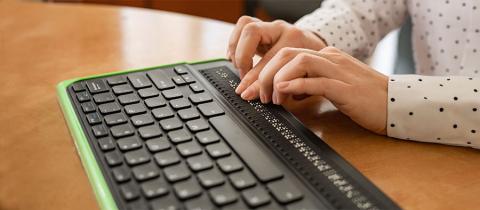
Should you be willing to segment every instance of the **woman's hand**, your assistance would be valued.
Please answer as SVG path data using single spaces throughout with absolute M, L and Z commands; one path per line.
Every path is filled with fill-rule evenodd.
M 333 47 L 327 47 L 319 51 L 315 51 L 306 49 L 290 48 L 283 48 L 271 59 L 260 74 L 258 81 L 259 85 L 250 85 L 244 93 L 259 92 L 261 101 L 265 103 L 269 102 L 267 96 L 271 96 L 274 104 L 281 104 L 285 102 L 286 97 L 291 96 L 315 95 L 322 96 L 330 101 L 343 113 L 347 115 L 354 121 L 367 129 L 380 134 L 386 134 L 387 97 L 388 81 L 388 77 L 372 69 L 368 66 L 347 54 Z M 254 99 L 253 94 L 243 98 L 249 100 Z
M 264 67 L 277 52 L 284 47 L 295 47 L 315 50 L 319 50 L 326 46 L 322 40 L 310 31 L 302 30 L 284 21 L 263 22 L 255 18 L 247 16 L 242 16 L 238 21 L 231 35 L 228 47 L 227 56 L 239 71 L 242 80 L 236 91 L 239 94 L 243 92 L 245 88 L 249 86 L 257 80 L 259 74 Z M 263 58 L 253 67 L 253 58 L 256 54 Z

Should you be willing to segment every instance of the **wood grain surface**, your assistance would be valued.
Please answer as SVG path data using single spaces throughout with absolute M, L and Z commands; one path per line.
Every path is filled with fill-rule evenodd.
M 233 25 L 217 21 L 172 13 L 122 7 L 95 6 L 4 1 L 0 1 L 0 203 L 0 209 L 98 209 L 96 201 L 65 123 L 56 98 L 55 85 L 62 80 L 123 69 L 144 67 L 181 61 L 198 60 L 224 56 L 227 41 Z M 406 209 L 477 209 L 480 204 L 480 152 L 473 149 L 397 140 L 373 134 L 361 128 L 319 98 L 312 98 L 305 101 L 288 104 L 288 109 L 294 113 L 311 129 L 357 168 L 375 184 L 402 207 Z

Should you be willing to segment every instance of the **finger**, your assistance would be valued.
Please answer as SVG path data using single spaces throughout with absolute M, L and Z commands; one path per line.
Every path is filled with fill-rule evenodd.
M 277 43 L 270 49 L 254 67 L 252 70 L 248 71 L 242 79 L 236 90 L 236 94 L 241 94 L 244 90 L 257 80 L 260 73 L 268 63 L 274 56 L 282 46 L 282 43 Z
M 277 27 L 280 27 L 271 23 L 259 22 L 252 22 L 245 25 L 242 31 L 239 39 L 237 45 L 235 53 L 235 64 L 239 69 L 241 78 L 252 68 L 253 64 L 253 58 L 259 48 L 263 45 L 269 45 L 275 43 L 281 34 L 281 30 Z
M 260 98 L 263 103 L 267 103 L 271 100 L 273 88 L 273 81 L 275 76 L 279 70 L 297 56 L 298 54 L 303 53 L 312 54 L 316 55 L 318 53 L 312 50 L 299 48 L 284 48 L 279 51 L 265 67 L 263 71 L 259 74 L 260 86 Z
M 239 18 L 234 29 L 231 34 L 229 41 L 227 52 L 227 57 L 231 60 L 232 60 L 235 65 L 234 59 L 235 57 L 234 55 L 236 48 L 238 40 L 240 36 L 242 30 L 245 25 L 252 22 L 256 22 L 260 21 L 259 19 L 247 16 L 243 16 Z
M 258 98 L 258 94 L 259 92 L 258 90 L 259 86 L 258 81 L 256 81 L 248 87 L 241 95 L 242 99 L 247 100 L 253 100 L 257 98 Z
M 275 88 L 277 92 L 286 95 L 292 95 L 296 96 L 301 95 L 310 95 L 323 96 L 331 101 L 336 104 L 345 104 L 348 99 L 351 92 L 348 90 L 350 85 L 338 80 L 321 77 L 315 78 L 298 78 L 288 81 L 284 81 L 280 83 L 276 84 Z M 282 103 L 286 100 L 282 99 L 278 99 L 278 104 Z

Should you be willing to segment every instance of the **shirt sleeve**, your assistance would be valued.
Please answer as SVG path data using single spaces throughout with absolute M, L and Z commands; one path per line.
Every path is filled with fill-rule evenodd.
M 480 145 L 480 78 L 457 76 L 430 76 L 408 75 L 392 75 L 389 80 L 388 93 L 387 135 L 395 138 L 453 145 L 471 147 L 479 149 Z
M 377 43 L 389 32 L 398 27 L 403 23 L 408 11 L 407 9 L 406 0 L 333 0 L 325 0 L 320 8 L 298 20 L 295 25 L 301 28 L 309 30 L 315 33 L 326 41 L 328 45 L 338 48 L 359 59 L 363 60 L 369 57 L 373 52 Z

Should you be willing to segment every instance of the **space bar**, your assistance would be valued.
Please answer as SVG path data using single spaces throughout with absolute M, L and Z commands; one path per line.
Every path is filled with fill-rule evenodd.
M 268 156 L 254 143 L 252 139 L 245 134 L 231 118 L 225 115 L 214 117 L 209 119 L 210 122 L 229 144 L 238 154 L 245 162 L 250 168 L 253 172 L 261 181 L 266 182 L 282 177 L 283 175 L 279 168 L 278 169 L 269 156 Z

